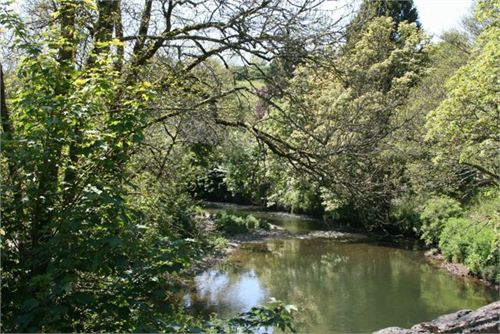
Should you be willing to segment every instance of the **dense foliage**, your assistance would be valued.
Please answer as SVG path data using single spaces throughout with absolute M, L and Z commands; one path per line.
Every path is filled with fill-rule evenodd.
M 293 26 L 305 20 L 310 23 L 307 29 L 297 29 L 305 36 L 313 36 L 316 18 L 306 15 L 314 3 L 306 0 L 301 8 L 283 7 L 279 2 L 231 3 L 209 6 L 202 11 L 192 2 L 145 1 L 143 6 L 131 1 L 40 1 L 27 2 L 23 8 L 8 3 L 1 6 L 2 42 L 8 43 L 2 51 L 20 59 L 9 62 L 1 76 L 2 150 L 1 200 L 2 230 L 2 330 L 10 332 L 188 331 L 192 328 L 229 332 L 259 324 L 289 327 L 289 310 L 282 307 L 260 308 L 218 327 L 187 315 L 181 306 L 179 291 L 185 280 L 185 270 L 211 247 L 195 217 L 194 203 L 188 191 L 207 165 L 202 148 L 221 142 L 218 117 L 238 117 L 238 107 L 226 108 L 242 88 L 229 86 L 232 74 L 210 58 L 228 51 L 237 54 L 244 51 L 256 57 L 271 56 L 273 52 L 255 47 L 254 42 L 266 43 L 259 35 L 263 31 L 275 31 L 284 25 Z M 258 18 L 281 11 L 294 12 L 293 16 L 266 23 Z M 272 37 L 274 47 L 280 47 L 286 37 Z M 169 46 L 179 41 L 191 41 L 182 48 Z M 234 36 L 241 28 L 247 32 Z M 37 18 L 36 23 L 29 21 L 30 16 Z M 218 110 L 227 110 L 217 117 Z
M 332 221 L 346 221 L 373 230 L 419 237 L 429 246 L 438 247 L 448 260 L 462 262 L 475 274 L 499 283 L 500 225 L 500 142 L 498 85 L 500 53 L 499 1 L 479 0 L 475 15 L 466 19 L 466 30 L 444 33 L 441 41 L 432 43 L 421 28 L 413 1 L 365 1 L 347 27 L 318 11 L 321 0 L 283 1 L 184 1 L 150 0 L 143 1 L 28 1 L 22 9 L 8 3 L 1 5 L 2 53 L 10 56 L 1 66 L 1 198 L 2 332 L 117 332 L 188 331 L 231 332 L 269 326 L 291 330 L 291 308 L 279 303 L 258 307 L 229 321 L 199 319 L 184 312 L 178 295 L 188 275 L 186 270 L 212 248 L 215 237 L 207 235 L 206 221 L 197 219 L 197 199 L 233 200 L 317 215 Z M 216 232 L 229 235 L 269 226 L 252 216 L 240 217 L 224 211 L 215 217 Z

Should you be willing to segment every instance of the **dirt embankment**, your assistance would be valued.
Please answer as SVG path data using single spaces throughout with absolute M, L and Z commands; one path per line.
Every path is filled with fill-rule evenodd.
M 447 261 L 443 255 L 439 253 L 435 248 L 426 252 L 425 255 L 432 263 L 441 268 L 447 271 L 451 274 L 455 276 L 475 281 L 492 288 L 500 289 L 500 286 L 481 278 L 476 276 L 468 270 L 466 266 L 460 263 L 454 263 Z

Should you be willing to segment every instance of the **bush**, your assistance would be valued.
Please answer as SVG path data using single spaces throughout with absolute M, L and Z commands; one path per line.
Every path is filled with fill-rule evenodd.
M 490 281 L 496 282 L 500 282 L 499 253 L 499 238 L 491 225 L 482 223 L 476 223 L 469 219 L 463 218 L 452 218 L 447 220 L 439 238 L 439 246 L 443 255 L 450 261 L 464 263 L 471 272 L 480 276 Z
M 459 202 L 447 196 L 439 196 L 430 198 L 424 205 L 424 208 L 420 215 L 420 218 L 422 222 L 421 231 L 421 239 L 428 245 L 436 245 L 440 239 L 440 235 L 445 223 L 449 218 L 461 216 L 462 210 Z
M 261 228 L 268 230 L 270 226 L 267 222 L 262 221 L 252 215 L 241 216 L 229 211 L 224 210 L 217 213 L 215 219 L 215 225 L 217 230 L 224 233 L 228 235 L 232 235 L 236 234 L 250 232 L 248 231 Z
M 221 250 L 225 249 L 228 245 L 228 239 L 222 236 L 213 236 L 208 240 L 211 247 L 216 250 Z
M 467 256 L 468 247 L 470 242 L 469 238 L 472 227 L 472 222 L 463 218 L 452 218 L 445 222 L 445 225 L 439 237 L 439 247 L 442 253 L 449 261 L 456 262 L 463 262 Z
M 292 333 L 296 332 L 294 325 L 294 313 L 299 311 L 295 305 L 286 305 L 282 302 L 275 299 L 271 298 L 270 302 L 263 306 L 252 307 L 248 312 L 240 313 L 226 321 L 215 318 L 206 324 L 204 328 L 196 328 L 196 331 L 190 331 L 193 333 L 203 332 L 214 333 L 250 333 L 261 332 L 267 328 L 272 327 L 278 328 L 284 333 L 288 328 Z
M 491 189 L 485 189 L 480 192 L 472 199 L 467 211 L 467 215 L 471 220 L 486 223 L 492 226 L 496 226 L 500 227 L 500 190 L 496 188 Z
M 467 260 L 466 264 L 472 271 L 477 273 L 489 281 L 500 282 L 500 236 L 499 232 L 500 228 L 500 191 L 496 188 L 491 189 L 485 189 L 478 194 L 474 199 L 467 212 L 467 217 L 472 221 L 479 222 L 477 237 L 478 242 L 474 243 L 471 251 L 472 255 Z
M 400 230 L 405 234 L 414 235 L 419 232 L 421 225 L 420 216 L 417 210 L 417 206 L 415 202 L 415 199 L 409 196 L 398 198 L 391 200 L 390 218 L 392 222 L 397 223 Z

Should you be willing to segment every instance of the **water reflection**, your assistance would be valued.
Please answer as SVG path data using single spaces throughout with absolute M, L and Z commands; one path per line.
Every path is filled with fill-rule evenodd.
M 217 270 L 209 270 L 195 278 L 198 297 L 206 302 L 209 307 L 212 306 L 223 307 L 230 312 L 233 310 L 248 311 L 252 307 L 265 301 L 265 292 L 254 270 L 245 271 L 231 276 L 228 273 Z
M 189 297 L 192 308 L 209 312 L 215 312 L 222 317 L 228 317 L 242 311 L 246 311 L 272 297 L 300 306 L 302 311 L 298 319 L 300 330 L 308 333 L 367 332 L 390 326 L 409 326 L 461 308 L 475 308 L 495 300 L 495 292 L 474 283 L 456 279 L 430 265 L 420 252 L 404 250 L 364 243 L 341 243 L 329 240 L 315 239 L 305 240 L 291 239 L 287 240 L 276 240 L 260 244 L 247 244 L 230 258 L 230 266 L 210 270 L 196 277 L 197 292 Z

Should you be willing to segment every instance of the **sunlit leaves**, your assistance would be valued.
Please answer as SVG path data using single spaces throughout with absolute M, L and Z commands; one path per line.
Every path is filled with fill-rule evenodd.
M 137 229 L 135 224 L 143 223 L 144 215 L 129 204 L 125 187 L 130 183 L 130 174 L 126 164 L 130 157 L 129 150 L 143 141 L 142 129 L 147 115 L 144 111 L 153 97 L 155 87 L 150 83 L 139 80 L 129 83 L 115 70 L 112 57 L 102 52 L 94 58 L 93 66 L 78 68 L 60 60 L 60 53 L 68 47 L 68 39 L 61 36 L 56 23 L 31 44 L 16 44 L 30 55 L 18 61 L 19 90 L 13 92 L 9 105 L 14 130 L 8 143 L 2 143 L 2 157 L 12 165 L 12 171 L 6 179 L 8 192 L 2 192 L 2 226 L 7 242 L 2 250 L 2 269 L 6 274 L 2 281 L 3 331 L 132 331 L 141 324 L 157 330 L 158 304 L 171 297 L 174 283 L 168 277 L 189 265 L 195 245 L 178 239 L 178 235 L 159 235 L 155 225 L 149 224 Z M 118 45 L 118 41 L 111 41 L 110 45 Z M 40 52 L 30 52 L 36 46 Z
M 292 146 L 311 153 L 306 159 L 292 150 L 290 155 L 299 160 L 295 167 L 304 171 L 323 183 L 322 195 L 324 208 L 337 208 L 343 204 L 354 203 L 359 209 L 366 208 L 374 213 L 384 210 L 382 203 L 392 196 L 390 175 L 398 172 L 399 164 L 395 164 L 396 153 L 389 149 L 388 140 L 395 129 L 402 125 L 401 111 L 410 90 L 419 80 L 425 59 L 422 49 L 426 43 L 426 39 L 416 25 L 401 22 L 398 27 L 398 41 L 394 40 L 392 34 L 394 27 L 393 21 L 387 17 L 377 17 L 369 22 L 345 53 L 327 60 L 319 70 L 315 63 L 297 69 L 290 85 L 288 97 L 284 98 L 281 105 L 286 111 L 274 109 L 269 116 L 269 121 L 264 126 Z
M 500 149 L 499 106 L 498 88 L 500 73 L 497 65 L 500 60 L 500 52 L 498 45 L 500 38 L 500 27 L 496 24 L 492 24 L 483 31 L 478 38 L 471 58 L 468 63 L 459 69 L 447 83 L 448 97 L 428 116 L 427 125 L 427 139 L 434 144 L 436 152 L 434 161 L 438 164 L 448 160 L 455 160 L 460 164 L 474 168 L 486 178 L 498 183 L 500 162 L 498 153 Z

